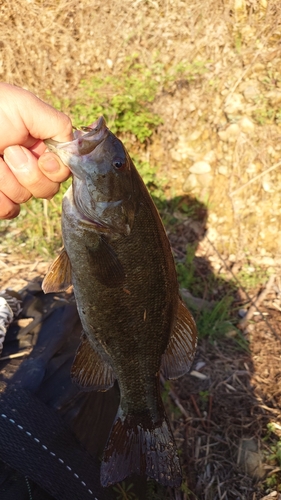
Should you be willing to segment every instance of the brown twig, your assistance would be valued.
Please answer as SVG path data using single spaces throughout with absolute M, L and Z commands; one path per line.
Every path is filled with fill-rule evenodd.
M 193 394 L 190 394 L 190 398 L 196 412 L 196 413 L 201 420 L 203 426 L 207 431 L 207 427 L 206 423 L 201 414 L 200 409 L 199 409 L 194 396 Z
M 170 389 L 169 391 L 169 395 L 175 404 L 179 409 L 185 418 L 189 418 L 189 414 L 188 413 L 185 409 L 180 402 L 178 397 L 174 391 Z M 165 384 L 165 380 L 163 376 L 164 375 L 160 375 L 160 380 L 163 385 Z
M 236 194 L 242 190 L 250 184 L 254 182 L 271 171 L 281 166 L 281 162 L 278 162 L 256 176 L 235 190 L 230 193 L 230 196 L 232 196 Z
M 271 275 L 266 285 L 262 291 L 258 296 L 247 312 L 247 313 L 244 317 L 239 323 L 239 327 L 243 329 L 244 328 L 245 328 L 248 322 L 252 317 L 257 310 L 260 305 L 264 300 L 266 296 L 272 287 L 275 279 L 275 274 Z
M 208 410 L 207 425 L 207 429 L 209 432 L 210 428 L 210 425 L 212 410 L 213 397 L 211 393 L 209 396 L 209 405 Z
M 32 350 L 32 348 L 28 349 L 12 354 L 6 356 L 0 357 L 0 362 L 6 360 L 8 360 L 22 357 L 23 356 L 30 354 L 30 353 Z

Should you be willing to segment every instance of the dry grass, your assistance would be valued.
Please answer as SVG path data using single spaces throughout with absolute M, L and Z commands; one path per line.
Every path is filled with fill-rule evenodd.
M 280 73 L 281 51 L 279 43 L 281 28 L 281 13 L 278 0 L 236 0 L 188 2 L 177 0 L 147 0 L 104 2 L 100 0 L 70 1 L 14 1 L 1 3 L 0 73 L 3 80 L 26 87 L 45 99 L 47 90 L 60 101 L 66 97 L 70 102 L 69 110 L 77 95 L 79 82 L 93 75 L 118 75 L 122 78 L 127 58 L 137 53 L 139 64 L 151 69 L 161 65 L 162 75 L 172 73 L 174 78 L 166 84 L 160 78 L 157 98 L 152 107 L 164 120 L 144 153 L 168 179 L 166 189 L 167 196 L 189 192 L 200 196 L 202 201 L 208 200 L 213 239 L 227 252 L 258 253 L 266 257 L 279 254 L 280 242 L 280 219 L 277 215 L 280 209 L 280 167 L 281 77 Z M 189 168 L 197 160 L 207 160 L 211 167 L 210 173 L 202 175 L 190 174 Z M 224 133 L 233 122 L 241 127 L 227 138 Z M 246 117 L 251 119 L 254 129 L 250 131 L 240 121 Z

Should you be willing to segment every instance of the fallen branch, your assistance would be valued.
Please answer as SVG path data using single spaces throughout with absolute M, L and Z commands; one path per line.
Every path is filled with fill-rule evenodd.
M 175 404 L 179 409 L 184 416 L 185 418 L 189 418 L 190 416 L 188 413 L 181 404 L 179 400 L 179 399 L 174 391 L 170 389 L 169 391 L 169 395 Z M 160 375 L 160 379 L 162 384 L 164 385 L 165 384 L 165 380 L 163 376 L 164 375 Z
M 235 190 L 230 193 L 230 196 L 232 196 L 236 194 L 242 190 L 250 184 L 254 182 L 262 177 L 271 171 L 281 166 L 281 162 L 278 162 L 259 174 L 254 177 L 244 184 Z
M 271 275 L 265 287 L 251 306 L 247 312 L 247 313 L 239 323 L 238 325 L 241 329 L 245 328 L 248 322 L 252 317 L 257 310 L 258 312 L 258 308 L 260 305 L 264 300 L 271 289 L 273 285 L 275 278 L 275 274 Z M 261 314 L 260 310 L 259 313 Z
M 6 356 L 0 357 L 0 362 L 6 360 L 8 360 L 22 357 L 29 354 L 32 350 L 32 348 L 28 349 L 12 354 Z

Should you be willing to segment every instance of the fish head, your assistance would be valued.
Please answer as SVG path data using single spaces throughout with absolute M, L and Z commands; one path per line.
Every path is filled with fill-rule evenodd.
M 58 143 L 52 140 L 45 140 L 48 149 L 56 153 L 69 168 L 73 175 L 73 192 L 74 202 L 84 222 L 98 226 L 117 233 L 126 235 L 130 233 L 133 224 L 136 204 L 134 194 L 133 172 L 134 166 L 122 142 L 107 128 L 104 118 L 100 117 L 97 121 L 90 126 L 75 132 L 73 141 L 65 143 Z

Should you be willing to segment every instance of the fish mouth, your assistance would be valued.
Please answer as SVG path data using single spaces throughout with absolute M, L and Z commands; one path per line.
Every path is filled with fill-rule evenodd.
M 82 127 L 74 131 L 74 140 L 62 143 L 49 139 L 44 141 L 49 150 L 58 155 L 62 161 L 70 170 L 73 175 L 73 200 L 80 218 L 81 223 L 91 227 L 97 231 L 104 232 L 113 232 L 120 235 L 128 235 L 130 232 L 130 224 L 124 207 L 128 200 L 114 200 L 111 190 L 107 197 L 108 188 L 100 189 L 100 191 L 91 177 L 100 176 L 101 179 L 105 178 L 110 168 L 114 168 L 111 160 L 106 157 L 106 166 L 102 165 L 102 171 L 100 164 L 95 158 L 99 159 L 99 155 L 100 147 L 96 148 L 110 136 L 114 137 L 107 127 L 103 115 L 98 120 L 88 127 Z M 121 154 L 124 154 L 124 162 L 126 157 L 125 153 L 122 148 Z M 117 146 L 112 146 L 114 154 Z M 102 186 L 105 181 L 101 180 Z M 98 149 L 97 155 L 95 149 Z M 116 175 L 114 171 L 112 175 Z M 122 192 L 117 195 L 119 197 Z
M 45 145 L 48 147 L 49 151 L 56 153 L 69 168 L 74 175 L 77 175 L 76 169 L 71 165 L 69 165 L 69 160 L 71 155 L 82 156 L 89 154 L 108 136 L 109 130 L 103 116 L 102 116 L 92 124 L 92 125 L 78 129 L 74 126 L 74 140 L 67 142 L 59 142 L 52 139 L 48 139 L 44 140 Z

